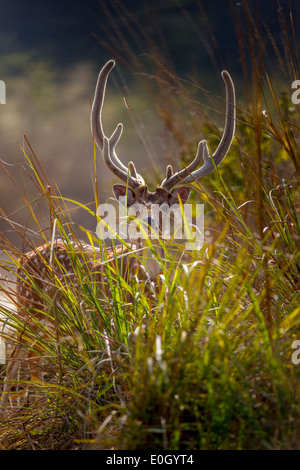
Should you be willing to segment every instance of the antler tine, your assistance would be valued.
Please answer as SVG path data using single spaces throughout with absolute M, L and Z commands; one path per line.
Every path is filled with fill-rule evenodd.
M 191 174 L 192 171 L 196 169 L 202 159 L 205 158 L 205 155 L 208 154 L 207 144 L 205 140 L 199 142 L 197 151 L 196 156 L 193 161 L 189 165 L 189 166 L 185 168 L 174 174 L 173 175 L 173 170 L 170 165 L 167 167 L 166 176 L 161 185 L 165 189 L 170 189 L 180 182 L 182 182 L 187 176 Z M 170 166 L 172 171 L 168 170 Z
M 128 165 L 128 168 L 131 176 L 132 176 L 139 181 L 141 185 L 144 185 L 145 183 L 144 179 L 137 173 L 134 163 L 130 161 Z
M 104 135 L 103 146 L 103 157 L 106 164 L 109 169 L 122 181 L 126 183 L 128 182 L 128 186 L 134 189 L 136 189 L 145 183 L 141 176 L 137 174 L 135 169 L 135 174 L 137 177 L 132 176 L 132 167 L 130 164 L 128 168 L 124 167 L 126 171 L 124 171 L 120 168 L 118 168 L 114 162 L 114 157 L 117 158 L 115 154 L 114 147 L 114 143 Z M 133 165 L 132 162 L 129 163 Z
M 166 171 L 166 180 L 170 179 L 173 175 L 174 174 L 173 169 L 171 165 L 168 165 Z
M 169 190 L 177 184 L 180 183 L 192 183 L 203 177 L 207 176 L 212 173 L 219 164 L 220 164 L 230 148 L 235 132 L 236 106 L 235 90 L 233 82 L 228 72 L 224 70 L 221 74 L 225 84 L 226 92 L 226 113 L 224 131 L 219 145 L 211 158 L 208 151 L 207 142 L 204 140 L 199 142 L 198 149 L 196 156 L 192 163 L 186 168 L 178 172 L 170 178 L 166 178 L 162 183 L 162 187 Z M 203 157 L 204 163 L 198 170 L 195 169 Z
M 91 128 L 96 143 L 98 147 L 103 154 L 104 160 L 110 170 L 120 179 L 128 184 L 131 188 L 136 188 L 145 183 L 142 177 L 135 170 L 133 172 L 120 161 L 115 151 L 115 147 L 119 141 L 123 131 L 123 125 L 119 123 L 109 139 L 106 137 L 103 130 L 102 119 L 102 111 L 108 76 L 115 65 L 115 61 L 110 59 L 104 66 L 100 72 L 97 81 L 91 114 Z M 104 152 L 105 139 L 107 139 L 107 147 Z

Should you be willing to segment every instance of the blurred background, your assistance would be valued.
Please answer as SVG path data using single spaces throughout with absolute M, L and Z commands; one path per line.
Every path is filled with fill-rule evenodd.
M 108 135 L 120 121 L 124 123 L 124 135 L 118 146 L 118 155 L 126 164 L 131 158 L 152 188 L 163 179 L 166 164 L 172 162 L 177 169 L 182 153 L 191 141 L 210 137 L 195 126 L 197 112 L 192 102 L 209 114 L 216 125 L 224 125 L 224 107 L 224 86 L 219 73 L 226 67 L 236 82 L 238 100 L 245 100 L 245 81 L 248 77 L 237 37 L 244 33 L 240 2 L 221 0 L 132 0 L 128 1 L 88 0 L 46 1 L 0 0 L 0 79 L 6 83 L 6 104 L 0 105 L 0 205 L 1 209 L 0 230 L 17 245 L 22 243 L 11 222 L 22 231 L 31 229 L 32 219 L 22 195 L 26 194 L 34 209 L 39 211 L 39 194 L 31 179 L 24 152 L 29 156 L 36 155 L 53 187 L 57 186 L 64 197 L 87 204 L 95 211 L 94 180 L 94 156 L 89 117 L 90 107 L 98 72 L 109 58 L 115 58 L 117 65 L 110 76 L 104 111 L 105 130 Z M 264 0 L 264 2 L 248 1 L 247 5 L 264 27 L 260 37 L 266 37 L 267 59 L 275 64 L 272 71 L 277 80 L 286 87 L 286 93 L 290 94 L 291 83 L 282 73 L 283 64 L 279 68 L 276 47 L 280 47 L 280 11 L 292 6 L 294 17 L 299 19 L 300 1 Z M 97 151 L 97 172 L 100 203 L 111 197 L 111 186 L 116 180 L 101 161 L 101 155 Z M 165 101 L 178 109 L 182 109 L 183 123 L 179 122 L 176 129 L 163 118 Z M 97 222 L 84 211 L 77 209 L 72 212 L 72 217 L 90 230 L 95 230 Z M 172 81 L 179 76 L 182 80 L 182 86 L 190 90 L 187 102 L 176 96 Z M 41 226 L 46 228 L 50 225 L 41 207 Z M 190 105 L 187 114 L 185 106 L 186 102 Z M 159 68 L 160 76 L 153 78 Z M 130 109 L 125 106 L 124 96 Z M 166 70 L 162 76 L 163 65 Z

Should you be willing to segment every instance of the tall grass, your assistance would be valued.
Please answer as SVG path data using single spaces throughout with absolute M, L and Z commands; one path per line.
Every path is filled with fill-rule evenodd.
M 61 299 L 44 298 L 49 307 L 45 314 L 55 328 L 41 322 L 29 332 L 20 322 L 13 309 L 2 307 L 3 323 L 28 337 L 28 347 L 45 357 L 45 381 L 32 384 L 25 369 L 13 397 L 13 406 L 0 424 L 0 441 L 2 448 L 60 449 L 64 448 L 171 449 L 298 449 L 300 444 L 299 428 L 300 364 L 292 363 L 293 342 L 299 338 L 300 308 L 299 219 L 299 107 L 292 104 L 287 96 L 275 91 L 262 44 L 261 29 L 244 1 L 240 16 L 236 19 L 237 35 L 245 78 L 250 77 L 245 102 L 239 100 L 236 139 L 222 166 L 208 180 L 195 184 L 194 191 L 206 207 L 206 234 L 204 247 L 186 252 L 180 245 L 174 260 L 174 245 L 165 243 L 165 257 L 159 260 L 161 271 L 151 295 L 135 277 L 128 282 L 120 277 L 119 263 L 113 268 L 104 263 L 111 291 L 109 296 L 104 295 L 83 268 L 83 261 L 68 243 L 68 239 L 79 240 L 83 237 L 103 249 L 105 262 L 105 248 L 95 236 L 82 228 L 74 226 L 64 198 L 53 189 L 32 151 L 28 161 L 30 168 L 28 175 L 35 183 L 40 200 L 49 208 L 49 231 L 63 238 L 70 251 L 79 288 L 72 284 L 66 287 L 53 280 Z M 145 79 L 149 78 L 154 97 L 160 105 L 160 115 L 180 148 L 183 164 L 191 160 L 202 129 L 212 149 L 221 135 L 217 126 L 203 113 L 194 98 L 193 83 L 180 80 L 154 48 L 147 58 L 153 69 Z M 293 15 L 286 19 L 280 9 L 284 58 L 268 30 L 271 44 L 278 56 L 279 65 L 290 64 L 284 70 L 290 83 L 300 76 L 294 33 Z M 18 265 L 19 251 L 2 234 L 1 245 L 10 260 L 3 267 L 11 274 Z M 182 124 L 181 102 L 192 112 L 194 137 L 187 142 Z M 130 46 L 117 50 L 121 42 L 118 37 L 118 43 L 110 45 L 116 57 L 122 52 L 129 66 L 139 68 L 140 64 Z M 14 302 L 15 280 L 5 287 L 9 299 Z M 31 236 L 25 234 L 23 243 L 32 248 Z M 31 215 L 35 217 L 32 203 L 24 197 Z M 131 19 L 122 9 L 123 19 Z M 217 108 L 225 108 L 220 100 Z M 24 400 L 26 386 L 29 392 Z

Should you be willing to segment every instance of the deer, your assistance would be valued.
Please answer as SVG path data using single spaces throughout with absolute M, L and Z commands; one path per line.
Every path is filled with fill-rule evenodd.
M 118 124 L 110 137 L 105 134 L 102 121 L 103 106 L 109 74 L 115 66 L 115 60 L 109 60 L 99 73 L 91 109 L 90 125 L 94 142 L 102 154 L 104 162 L 110 171 L 121 182 L 112 186 L 113 193 L 117 201 L 123 201 L 128 208 L 138 203 L 146 208 L 146 222 L 149 226 L 157 224 L 151 213 L 151 205 L 156 204 L 166 204 L 170 206 L 180 201 L 184 205 L 189 198 L 192 187 L 190 185 L 211 174 L 219 166 L 230 149 L 235 132 L 236 111 L 235 88 L 229 73 L 224 70 L 221 74 L 225 84 L 226 100 L 225 122 L 223 134 L 217 148 L 213 154 L 209 153 L 207 141 L 203 139 L 199 142 L 195 158 L 189 165 L 175 172 L 171 165 L 167 165 L 165 177 L 154 191 L 150 191 L 144 179 L 137 171 L 132 160 L 125 166 L 117 155 L 116 148 L 123 131 L 122 123 Z M 62 286 L 71 283 L 76 286 L 76 277 L 74 273 L 74 261 L 71 251 L 76 251 L 84 269 L 93 273 L 100 292 L 109 296 L 109 288 L 103 269 L 103 257 L 100 249 L 90 245 L 58 239 L 42 245 L 22 255 L 18 263 L 16 290 L 17 318 L 25 324 L 30 324 L 32 317 L 42 321 L 47 308 L 42 292 L 54 295 L 55 286 L 52 276 L 56 276 Z M 6 368 L 6 375 L 0 405 L 2 411 L 6 408 L 12 389 L 16 384 L 20 365 L 27 360 L 32 381 L 41 380 L 36 371 L 36 365 L 41 359 L 32 351 L 19 334 L 9 355 Z M 138 239 L 131 250 L 122 245 L 107 249 L 109 263 L 118 263 L 118 257 L 122 257 L 122 276 L 128 280 L 135 275 L 146 278 L 154 274 L 158 266 L 149 255 L 151 267 L 142 265 L 132 254 L 132 249 L 142 246 L 142 240 Z M 35 282 L 36 289 L 32 288 L 29 278 Z

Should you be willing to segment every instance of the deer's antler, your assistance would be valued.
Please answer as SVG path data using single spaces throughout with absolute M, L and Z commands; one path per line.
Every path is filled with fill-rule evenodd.
M 159 186 L 167 191 L 179 184 L 191 183 L 212 173 L 219 164 L 220 164 L 230 148 L 235 131 L 236 108 L 235 91 L 234 85 L 232 79 L 227 71 L 222 71 L 222 77 L 225 83 L 226 93 L 226 111 L 224 132 L 218 147 L 212 156 L 210 157 L 206 140 L 199 141 L 198 149 L 194 160 L 185 168 L 179 171 L 174 174 L 172 166 L 168 165 L 166 172 L 166 177 Z M 106 88 L 107 81 L 109 74 L 115 65 L 115 61 L 109 60 L 100 72 L 95 91 L 91 115 L 91 126 L 96 144 L 103 154 L 104 161 L 110 170 L 122 181 L 128 184 L 129 187 L 135 190 L 146 184 L 144 180 L 137 172 L 133 162 L 129 162 L 127 168 L 118 158 L 115 150 L 123 131 L 123 126 L 120 122 L 110 137 L 106 136 L 103 130 L 102 119 L 102 111 Z M 198 168 L 202 159 L 204 164 Z
M 100 72 L 97 81 L 91 114 L 91 127 L 95 142 L 98 147 L 103 154 L 104 161 L 110 170 L 122 181 L 126 183 L 128 182 L 128 186 L 135 189 L 145 184 L 142 176 L 138 174 L 133 163 L 131 161 L 127 167 L 121 162 L 117 156 L 115 149 L 123 131 L 123 125 L 119 123 L 109 139 L 104 132 L 102 122 L 102 112 L 108 76 L 115 65 L 114 61 L 110 59 L 105 65 Z
M 233 82 L 227 70 L 222 72 L 222 77 L 225 83 L 226 93 L 226 112 L 224 132 L 218 147 L 212 156 L 209 155 L 207 144 L 205 140 L 199 142 L 197 153 L 195 159 L 185 168 L 173 174 L 173 170 L 171 165 L 167 166 L 166 177 L 161 184 L 161 187 L 167 190 L 171 190 L 175 185 L 194 182 L 203 177 L 207 176 L 212 173 L 219 164 L 220 164 L 230 148 L 235 131 L 236 107 L 235 94 L 235 90 Z M 204 163 L 198 170 L 196 169 L 203 158 Z

